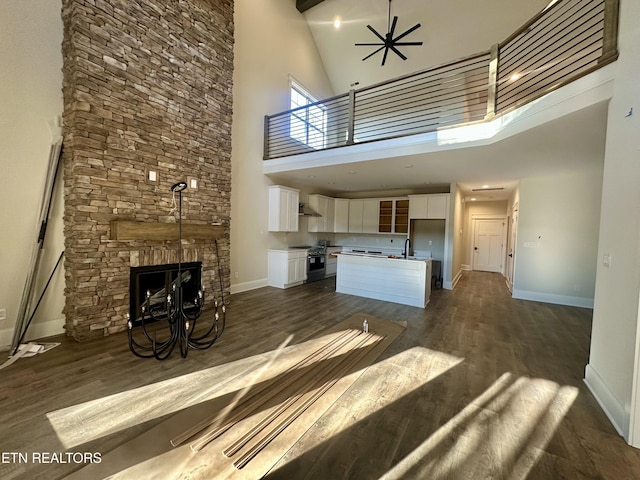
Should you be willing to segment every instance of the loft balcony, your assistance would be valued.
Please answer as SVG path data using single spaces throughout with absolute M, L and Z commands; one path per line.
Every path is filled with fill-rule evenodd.
M 347 154 L 348 149 L 372 151 L 384 145 L 385 141 L 396 139 L 395 145 L 426 141 L 437 137 L 439 142 L 454 135 L 455 127 L 464 127 L 479 138 L 508 121 L 525 106 L 534 104 L 548 94 L 590 75 L 617 59 L 618 0 L 559 0 L 546 8 L 502 42 L 473 55 L 385 82 L 355 90 L 291 110 L 265 116 L 264 156 L 266 173 L 288 168 L 282 162 L 320 152 L 338 149 L 340 154 Z

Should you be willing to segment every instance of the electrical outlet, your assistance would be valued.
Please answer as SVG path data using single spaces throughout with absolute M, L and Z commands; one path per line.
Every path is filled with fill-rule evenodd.
M 0 321 L 5 320 L 7 318 L 7 314 L 6 309 L 0 309 Z

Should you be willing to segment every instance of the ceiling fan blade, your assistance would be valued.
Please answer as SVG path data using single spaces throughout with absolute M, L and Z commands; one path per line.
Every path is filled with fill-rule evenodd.
M 395 48 L 395 46 L 391 45 L 389 48 L 393 50 L 398 56 L 404 60 L 407 60 L 407 57 L 401 53 L 398 49 Z
M 390 41 L 393 37 L 393 34 L 395 30 L 397 24 L 398 18 L 399 17 L 395 16 L 393 18 L 392 24 L 387 35 Z
M 422 26 L 420 25 L 422 24 L 418 23 L 397 37 L 393 39 L 394 43 L 408 35 L 420 27 Z
M 382 43 L 356 43 L 353 45 L 358 46 L 384 46 L 384 44 Z
M 371 57 L 386 47 L 384 46 L 381 47 L 373 52 L 362 59 L 362 61 L 364 61 Z
M 385 51 L 382 60 L 381 66 L 385 66 L 384 65 L 386 61 L 387 56 L 389 49 L 388 45 L 385 49 Z
M 419 42 L 394 42 L 394 46 L 416 46 L 423 45 L 423 42 L 421 41 Z
M 377 36 L 380 40 L 384 42 L 385 40 L 385 38 L 377 32 L 374 28 L 369 25 L 367 25 L 367 28 Z

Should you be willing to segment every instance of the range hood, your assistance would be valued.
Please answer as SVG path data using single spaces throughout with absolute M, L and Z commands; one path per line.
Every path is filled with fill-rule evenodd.
M 303 203 L 299 203 L 299 216 L 321 217 L 321 215 L 314 210 L 310 208 L 310 207 Z

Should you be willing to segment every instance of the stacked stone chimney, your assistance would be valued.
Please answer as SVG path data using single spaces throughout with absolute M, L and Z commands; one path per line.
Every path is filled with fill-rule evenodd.
M 66 298 L 65 311 L 67 333 L 78 340 L 84 340 L 124 330 L 129 306 L 129 267 L 173 263 L 177 260 L 177 241 L 147 240 L 125 241 L 111 240 L 110 224 L 111 220 L 131 220 L 147 222 L 173 222 L 171 185 L 181 180 L 196 180 L 198 189 L 189 188 L 183 192 L 183 221 L 204 224 L 218 222 L 226 227 L 224 238 L 218 241 L 219 258 L 212 240 L 183 240 L 184 261 L 203 261 L 203 283 L 209 296 L 221 297 L 217 266 L 220 262 L 225 295 L 229 293 L 229 222 L 230 218 L 233 43 L 233 0 L 63 0 L 64 41 L 63 46 L 64 143 L 63 150 L 65 197 L 64 225 L 65 239 Z M 149 179 L 149 172 L 157 172 L 156 182 Z

